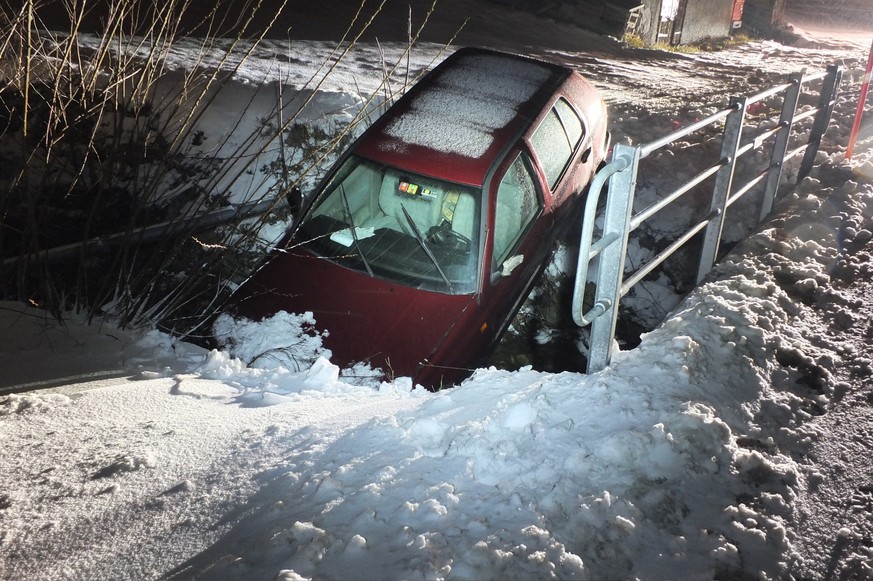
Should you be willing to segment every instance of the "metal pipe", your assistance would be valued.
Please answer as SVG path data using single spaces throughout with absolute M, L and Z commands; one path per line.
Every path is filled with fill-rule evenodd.
M 851 160 L 854 150 L 858 133 L 859 132 L 864 108 L 867 98 L 871 77 L 871 73 L 873 73 L 873 45 L 872 43 L 859 96 L 859 101 L 856 110 L 853 126 L 845 156 L 845 160 Z
M 677 139 L 684 137 L 704 127 L 727 117 L 729 114 L 737 109 L 737 104 L 720 111 L 690 125 L 669 134 L 662 138 L 640 146 L 640 159 L 645 158 L 653 152 Z
M 630 224 L 630 231 L 636 230 L 640 224 L 689 191 L 715 174 L 727 162 L 724 160 L 720 160 L 715 163 L 666 197 L 643 210 L 633 217 Z
M 726 207 L 730 207 L 737 200 L 742 197 L 769 175 L 771 171 L 778 169 L 779 165 L 773 165 L 769 166 L 755 177 L 750 180 L 733 194 L 727 201 Z
M 656 257 L 625 280 L 621 288 L 621 296 L 626 295 L 633 286 L 637 284 L 646 276 L 650 273 L 709 224 L 713 219 L 719 216 L 720 212 L 716 210 L 711 212 L 706 217 L 660 253 Z
M 573 297 L 572 312 L 575 323 L 581 327 L 587 326 L 588 322 L 583 319 L 582 312 L 585 286 L 587 279 L 596 210 L 603 187 L 608 179 L 613 175 L 628 168 L 632 160 L 623 156 L 615 159 L 597 172 L 589 187 L 584 213 L 582 232 L 580 236 L 580 248 L 578 257 Z M 602 251 L 608 244 L 604 244 L 598 248 L 598 252 Z M 615 241 L 616 237 L 611 242 Z

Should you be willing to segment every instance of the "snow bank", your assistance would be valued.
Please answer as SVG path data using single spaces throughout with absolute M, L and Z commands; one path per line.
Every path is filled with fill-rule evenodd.
M 870 250 L 873 185 L 841 176 L 838 156 L 830 157 L 831 169 L 805 181 L 776 217 L 736 249 L 637 349 L 619 353 L 608 370 L 594 375 L 482 369 L 458 388 L 434 394 L 412 388 L 408 381 L 354 386 L 327 358 L 312 335 L 304 343 L 307 362 L 296 367 L 259 355 L 286 348 L 269 341 L 278 327 L 228 327 L 235 338 L 250 337 L 256 342 L 241 346 L 246 362 L 222 350 L 206 353 L 157 333 L 127 334 L 110 327 L 63 327 L 9 308 L 0 310 L 12 330 L 0 345 L 4 372 L 15 369 L 20 379 L 61 358 L 80 382 L 98 353 L 125 371 L 125 377 L 0 398 L 0 433 L 7 452 L 0 456 L 0 577 L 86 579 L 202 578 L 297 579 L 301 578 L 518 579 L 543 578 L 805 578 L 810 553 L 799 553 L 797 498 L 826 478 L 808 452 L 824 435 L 814 420 L 854 387 L 843 378 L 868 383 L 873 367 L 868 354 L 843 335 L 862 326 L 858 299 L 840 285 L 873 274 Z M 846 545 L 870 531 L 857 524 L 830 527 Z M 296 327 L 305 335 L 306 318 L 286 316 L 268 323 Z M 873 562 L 862 546 L 850 554 L 861 573 Z M 690 89 L 719 84 L 703 77 Z M 765 66 L 770 55 L 748 52 Z M 862 494 L 853 506 L 869 507 Z
M 428 396 L 414 409 L 352 429 L 323 447 L 294 455 L 284 467 L 260 477 L 260 492 L 246 507 L 247 514 L 226 537 L 178 571 L 181 579 L 200 569 L 218 577 L 272 578 L 355 577 L 365 572 L 399 578 L 673 578 L 679 570 L 684 578 L 760 575 L 770 578 L 785 577 L 797 563 L 791 529 L 796 493 L 817 475 L 797 458 L 818 436 L 807 421 L 828 403 L 835 387 L 829 370 L 844 360 L 838 349 L 799 329 L 796 322 L 810 317 L 812 308 L 792 295 L 800 291 L 831 300 L 830 277 L 842 248 L 817 215 L 823 203 L 846 205 L 834 231 L 858 220 L 869 223 L 873 187 L 852 184 L 837 191 L 798 195 L 774 223 L 753 236 L 635 350 L 620 353 L 608 370 L 595 376 L 482 370 L 458 388 Z

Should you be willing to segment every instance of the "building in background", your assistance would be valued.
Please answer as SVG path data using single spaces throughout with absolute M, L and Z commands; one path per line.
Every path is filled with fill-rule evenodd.
M 746 0 L 744 24 L 747 30 L 756 35 L 767 37 L 772 37 L 777 29 L 781 26 L 785 18 L 785 0 Z
M 650 45 L 658 42 L 673 45 L 694 43 L 707 38 L 718 38 L 727 36 L 742 23 L 744 0 L 643 0 L 651 5 L 648 11 L 650 15 L 647 28 L 643 20 L 643 27 L 635 33 Z
M 744 0 L 550 0 L 491 0 L 497 3 L 533 12 L 539 15 L 574 24 L 587 29 L 621 38 L 628 34 L 639 36 L 646 44 L 665 43 L 672 45 L 692 43 L 707 38 L 725 37 L 742 24 Z

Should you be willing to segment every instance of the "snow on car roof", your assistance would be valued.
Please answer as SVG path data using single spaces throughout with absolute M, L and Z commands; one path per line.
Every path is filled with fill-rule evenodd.
M 451 153 L 470 158 L 481 158 L 493 143 L 497 131 L 507 126 L 517 115 L 521 105 L 530 100 L 555 71 L 554 67 L 544 63 L 496 54 L 476 53 L 461 57 L 454 65 L 440 72 L 431 86 L 413 97 L 408 109 L 388 123 L 384 130 L 386 135 L 399 140 L 401 144 L 386 142 L 383 147 L 402 148 L 403 144 L 414 145 L 445 153 Z

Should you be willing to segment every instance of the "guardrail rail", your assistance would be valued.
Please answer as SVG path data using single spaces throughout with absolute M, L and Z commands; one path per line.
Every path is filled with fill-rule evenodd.
M 600 170 L 591 182 L 584 212 L 572 307 L 574 321 L 581 327 L 591 325 L 587 371 L 591 373 L 602 370 L 609 364 L 613 349 L 620 300 L 638 283 L 697 235 L 704 234 L 696 281 L 700 283 L 713 266 L 717 258 L 727 208 L 762 183 L 764 190 L 758 218 L 759 223 L 771 212 L 778 190 L 785 162 L 802 154 L 798 176 L 798 182 L 812 169 L 819 146 L 831 119 L 842 76 L 842 68 L 833 64 L 827 70 L 808 75 L 802 72 L 791 75 L 788 82 L 751 96 L 732 98 L 728 107 L 652 142 L 638 146 L 615 144 L 611 162 Z M 640 160 L 677 140 L 723 121 L 724 125 L 719 159 L 655 203 L 636 213 L 632 211 Z M 714 176 L 709 213 L 687 230 L 656 256 L 630 273 L 624 273 L 629 236 L 643 223 Z M 750 138 L 746 133 L 746 114 L 750 105 L 782 95 L 781 115 L 776 127 L 762 129 Z M 744 184 L 734 184 L 737 161 L 751 152 L 762 149 L 767 142 L 772 142 L 769 162 L 763 170 Z M 798 113 L 798 105 L 804 85 L 821 80 L 818 105 Z M 809 118 L 813 119 L 806 142 L 788 150 L 798 122 Z M 609 183 L 601 231 L 595 241 L 595 220 L 598 216 L 599 201 L 603 186 Z M 592 262 L 596 268 L 593 300 L 585 294 Z

